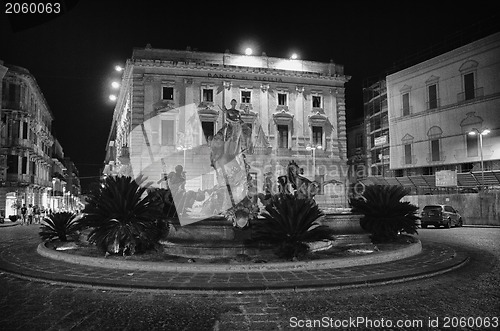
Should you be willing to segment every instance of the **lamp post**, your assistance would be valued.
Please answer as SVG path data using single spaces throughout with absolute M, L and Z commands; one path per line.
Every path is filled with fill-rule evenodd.
M 185 162 L 186 154 L 186 150 L 188 150 L 192 149 L 192 146 L 190 145 L 179 145 L 176 147 L 180 152 L 182 149 L 183 153 L 183 168 L 185 171 Z
M 306 147 L 306 150 L 312 150 L 313 160 L 313 177 L 315 178 L 316 173 L 315 160 L 315 153 L 317 149 L 320 150 L 322 149 L 322 146 L 320 145 L 316 145 L 316 146 L 308 144 Z
M 479 135 L 480 153 L 481 176 L 482 180 L 481 180 L 483 187 L 484 185 L 484 170 L 483 151 L 483 135 L 486 135 L 490 133 L 490 129 L 482 129 L 480 132 L 478 129 L 474 128 L 469 132 L 467 133 L 472 136 L 473 136 L 477 134 Z

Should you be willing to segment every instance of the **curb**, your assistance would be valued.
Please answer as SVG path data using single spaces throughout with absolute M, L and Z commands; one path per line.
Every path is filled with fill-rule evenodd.
M 11 222 L 9 219 L 9 221 L 2 223 L 0 223 L 0 228 L 5 227 L 10 227 L 17 226 L 20 224 L 17 222 Z
M 377 252 L 369 255 L 318 260 L 257 264 L 245 264 L 231 265 L 196 263 L 163 263 L 143 261 L 132 261 L 114 260 L 105 258 L 81 256 L 62 252 L 47 248 L 44 242 L 40 243 L 37 248 L 37 253 L 44 257 L 69 263 L 94 267 L 134 271 L 175 272 L 196 272 L 200 273 L 205 272 L 217 273 L 246 272 L 270 272 L 289 271 L 310 270 L 333 269 L 379 264 L 407 258 L 421 253 L 423 248 L 420 240 L 400 249 L 383 252 Z

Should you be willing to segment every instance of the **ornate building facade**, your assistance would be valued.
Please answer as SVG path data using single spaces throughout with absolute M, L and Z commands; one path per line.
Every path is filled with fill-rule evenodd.
M 245 151 L 251 174 L 255 177 L 259 191 L 263 187 L 265 174 L 270 173 L 277 175 L 283 174 L 288 163 L 293 160 L 302 168 L 306 177 L 325 183 L 333 179 L 344 183 L 347 175 L 345 103 L 344 84 L 351 78 L 344 75 L 343 66 L 333 63 L 327 63 L 260 56 L 155 49 L 149 46 L 145 48 L 135 49 L 124 70 L 119 94 L 108 139 L 105 174 L 125 173 L 135 176 L 142 174 L 156 184 L 167 173 L 174 171 L 175 165 L 183 165 L 187 180 L 186 189 L 207 189 L 217 181 L 210 163 L 210 145 L 214 136 L 225 122 L 224 106 L 229 108 L 231 100 L 235 100 L 242 120 L 251 128 L 253 149 Z M 327 192 L 327 186 L 322 185 L 321 193 L 317 198 L 341 203 L 340 196 Z
M 54 161 L 53 156 L 55 152 L 54 147 L 56 141 L 51 132 L 52 124 L 54 117 L 35 78 L 27 69 L 12 65 L 5 65 L 7 70 L 2 80 L 1 99 L 0 166 L 0 210 L 2 218 L 11 216 L 18 215 L 20 206 L 29 204 L 54 210 L 65 209 L 71 209 L 69 203 L 64 204 L 65 198 L 69 201 L 73 201 L 75 206 L 80 205 L 78 196 L 69 197 L 69 194 L 64 195 L 63 191 L 66 191 L 65 166 Z

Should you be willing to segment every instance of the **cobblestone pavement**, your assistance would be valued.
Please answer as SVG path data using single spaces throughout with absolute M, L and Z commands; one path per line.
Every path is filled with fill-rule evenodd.
M 146 291 L 125 291 L 75 287 L 36 282 L 17 278 L 5 273 L 0 274 L 0 330 L 317 330 L 334 329 L 340 323 L 346 325 L 345 330 L 383 329 L 406 330 L 442 330 L 458 329 L 453 323 L 468 322 L 470 326 L 461 329 L 483 330 L 479 323 L 494 325 L 500 311 L 500 249 L 498 243 L 500 236 L 500 228 L 464 228 L 447 229 L 420 229 L 419 234 L 424 246 L 426 242 L 436 241 L 459 246 L 467 252 L 471 260 L 465 266 L 450 272 L 430 278 L 377 286 L 334 289 L 329 290 L 321 289 L 294 292 L 286 291 L 251 293 L 205 293 L 201 294 Z M 0 240 L 28 240 L 33 237 L 33 229 L 16 227 L 15 231 L 6 232 L 0 228 Z M 314 327 L 307 327 L 315 321 L 323 323 Z M 461 316 L 474 319 L 460 320 Z M 446 321 L 451 328 L 446 328 Z

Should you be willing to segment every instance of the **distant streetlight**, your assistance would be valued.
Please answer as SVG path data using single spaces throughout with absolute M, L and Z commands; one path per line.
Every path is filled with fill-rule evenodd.
M 185 164 L 186 154 L 186 150 L 188 150 L 192 149 L 192 146 L 190 145 L 185 145 L 187 146 L 181 145 L 179 145 L 176 147 L 180 152 L 182 149 L 183 153 L 183 167 L 185 171 Z
M 317 149 L 320 150 L 322 149 L 322 146 L 320 145 L 315 146 L 313 145 L 308 144 L 306 147 L 306 150 L 312 150 L 313 158 L 313 174 L 314 178 L 316 174 L 315 159 L 315 153 Z
M 115 101 L 117 100 L 117 96 L 112 94 L 113 95 L 109 95 L 109 100 L 114 102 Z
M 252 55 L 253 52 L 251 48 L 246 48 L 245 51 L 245 55 L 250 56 L 248 55 Z
M 121 85 L 117 82 L 115 81 L 111 83 L 111 85 L 114 89 L 118 89 L 120 86 Z
M 481 170 L 482 184 L 484 187 L 484 171 L 483 152 L 483 140 L 482 136 L 486 135 L 490 133 L 490 130 L 488 129 L 484 129 L 481 131 L 479 131 L 479 130 L 475 128 L 468 132 L 469 135 L 474 136 L 477 134 L 479 135 L 480 151 L 480 158 Z
M 116 65 L 115 68 L 116 71 L 120 72 L 124 70 L 124 68 L 119 65 Z

